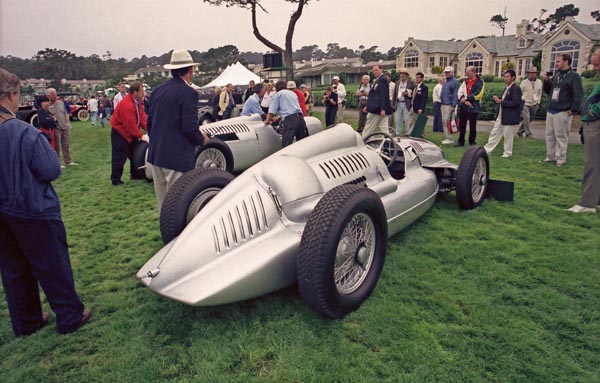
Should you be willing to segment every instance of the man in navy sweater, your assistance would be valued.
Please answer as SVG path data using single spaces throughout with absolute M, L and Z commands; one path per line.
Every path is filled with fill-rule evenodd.
M 170 64 L 163 65 L 165 69 L 171 70 L 172 79 L 168 80 L 156 87 L 151 96 L 147 113 L 147 128 L 150 140 L 147 160 L 152 166 L 155 191 L 159 212 L 167 192 L 182 174 L 195 168 L 195 147 L 204 145 L 208 140 L 206 134 L 200 131 L 198 125 L 198 93 L 190 86 L 195 66 L 191 56 L 187 50 L 173 50 Z
M 50 182 L 61 175 L 60 159 L 42 132 L 15 117 L 14 113 L 19 109 L 20 81 L 17 76 L 0 68 L 0 175 L 0 265 L 0 272 L 14 333 L 17 337 L 32 334 L 49 322 L 49 314 L 42 312 L 38 285 L 44 290 L 50 306 L 56 315 L 56 325 L 60 333 L 74 332 L 91 318 L 91 310 L 85 309 L 75 290 L 68 249 L 66 232 L 61 217 L 60 202 Z

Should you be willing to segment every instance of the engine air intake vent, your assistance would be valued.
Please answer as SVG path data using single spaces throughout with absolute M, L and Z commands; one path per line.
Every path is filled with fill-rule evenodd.
M 367 168 L 370 165 L 367 159 L 362 153 L 356 152 L 357 153 L 352 153 L 324 161 L 318 164 L 320 168 L 324 173 L 328 179 L 333 179 L 345 176 L 348 176 Z
M 255 192 L 245 197 L 213 223 L 211 228 L 215 250 L 218 253 L 233 247 L 246 240 L 254 236 L 268 228 L 267 216 L 264 204 L 260 193 L 257 189 Z
M 227 124 L 223 125 L 220 125 L 207 127 L 203 127 L 200 129 L 204 131 L 208 134 L 215 136 L 231 133 L 239 134 L 240 133 L 248 133 L 251 131 L 246 124 Z
M 419 152 L 425 152 L 425 151 L 421 145 L 417 142 L 416 141 L 412 141 L 411 144 L 416 151 Z

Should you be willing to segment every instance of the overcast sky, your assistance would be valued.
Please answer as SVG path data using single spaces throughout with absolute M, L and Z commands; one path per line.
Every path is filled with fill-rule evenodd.
M 202 51 L 230 44 L 242 51 L 265 52 L 269 50 L 252 35 L 251 12 L 236 7 L 231 8 L 212 6 L 200 0 L 7 0 L 0 0 L 0 56 L 10 55 L 29 59 L 38 51 L 47 48 L 63 49 L 82 56 L 94 54 L 101 56 L 108 50 L 114 58 L 127 58 L 160 55 L 174 49 L 185 49 Z M 590 24 L 596 22 L 590 15 L 591 11 L 600 9 L 600 2 L 593 0 L 556 1 L 549 0 L 459 1 L 425 0 L 311 0 L 296 26 L 294 37 L 294 50 L 316 43 L 324 52 L 328 43 L 339 43 L 341 47 L 356 49 L 362 44 L 367 48 L 376 45 L 383 54 L 392 47 L 402 46 L 408 37 L 431 40 L 465 39 L 481 35 L 501 35 L 501 30 L 492 26 L 488 21 L 493 15 L 503 13 L 506 5 L 508 21 L 506 34 L 515 34 L 515 25 L 523 19 L 534 19 L 543 7 L 551 13 L 558 7 L 571 3 L 581 9 L 577 21 Z M 262 0 L 263 5 L 270 13 L 259 15 L 258 24 L 262 34 L 283 48 L 285 31 L 294 6 L 282 0 Z

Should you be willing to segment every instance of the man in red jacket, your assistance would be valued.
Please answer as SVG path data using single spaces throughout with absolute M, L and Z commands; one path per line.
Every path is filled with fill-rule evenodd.
M 143 105 L 144 90 L 141 83 L 136 81 L 130 85 L 129 92 L 119 103 L 112 116 L 110 121 L 112 128 L 111 134 L 112 156 L 112 162 L 111 183 L 116 186 L 123 184 L 121 178 L 126 160 L 130 159 L 130 173 L 131 179 L 140 179 L 134 168 L 133 161 L 133 155 L 136 144 L 142 137 L 142 133 L 139 128 L 146 130 L 146 116 Z

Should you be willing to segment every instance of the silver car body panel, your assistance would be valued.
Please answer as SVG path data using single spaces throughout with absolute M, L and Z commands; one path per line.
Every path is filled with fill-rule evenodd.
M 277 133 L 272 126 L 264 124 L 260 115 L 254 114 L 250 116 L 242 116 L 212 123 L 200 126 L 200 130 L 219 138 L 227 144 L 233 155 L 233 172 L 240 172 L 248 168 L 263 159 L 281 149 L 281 134 Z M 316 117 L 305 117 L 305 121 L 309 132 L 309 136 L 322 131 L 323 129 L 322 123 Z
M 224 304 L 253 298 L 293 284 L 296 280 L 296 257 L 304 227 L 316 204 L 326 192 L 339 185 L 350 183 L 363 184 L 375 191 L 381 198 L 385 208 L 390 236 L 394 235 L 425 213 L 434 203 L 438 190 L 438 181 L 433 171 L 423 166 L 421 156 L 431 164 L 440 164 L 444 167 L 455 166 L 444 159 L 440 149 L 426 141 L 409 139 L 403 139 L 397 143 L 401 150 L 399 160 L 404 160 L 405 172 L 401 179 L 393 178 L 381 157 L 371 148 L 365 146 L 361 137 L 349 125 L 340 124 L 316 136 L 309 137 L 285 148 L 258 163 L 237 177 L 205 206 L 178 237 L 164 247 L 139 270 L 138 276 L 146 286 L 160 295 L 192 305 L 205 306 Z

